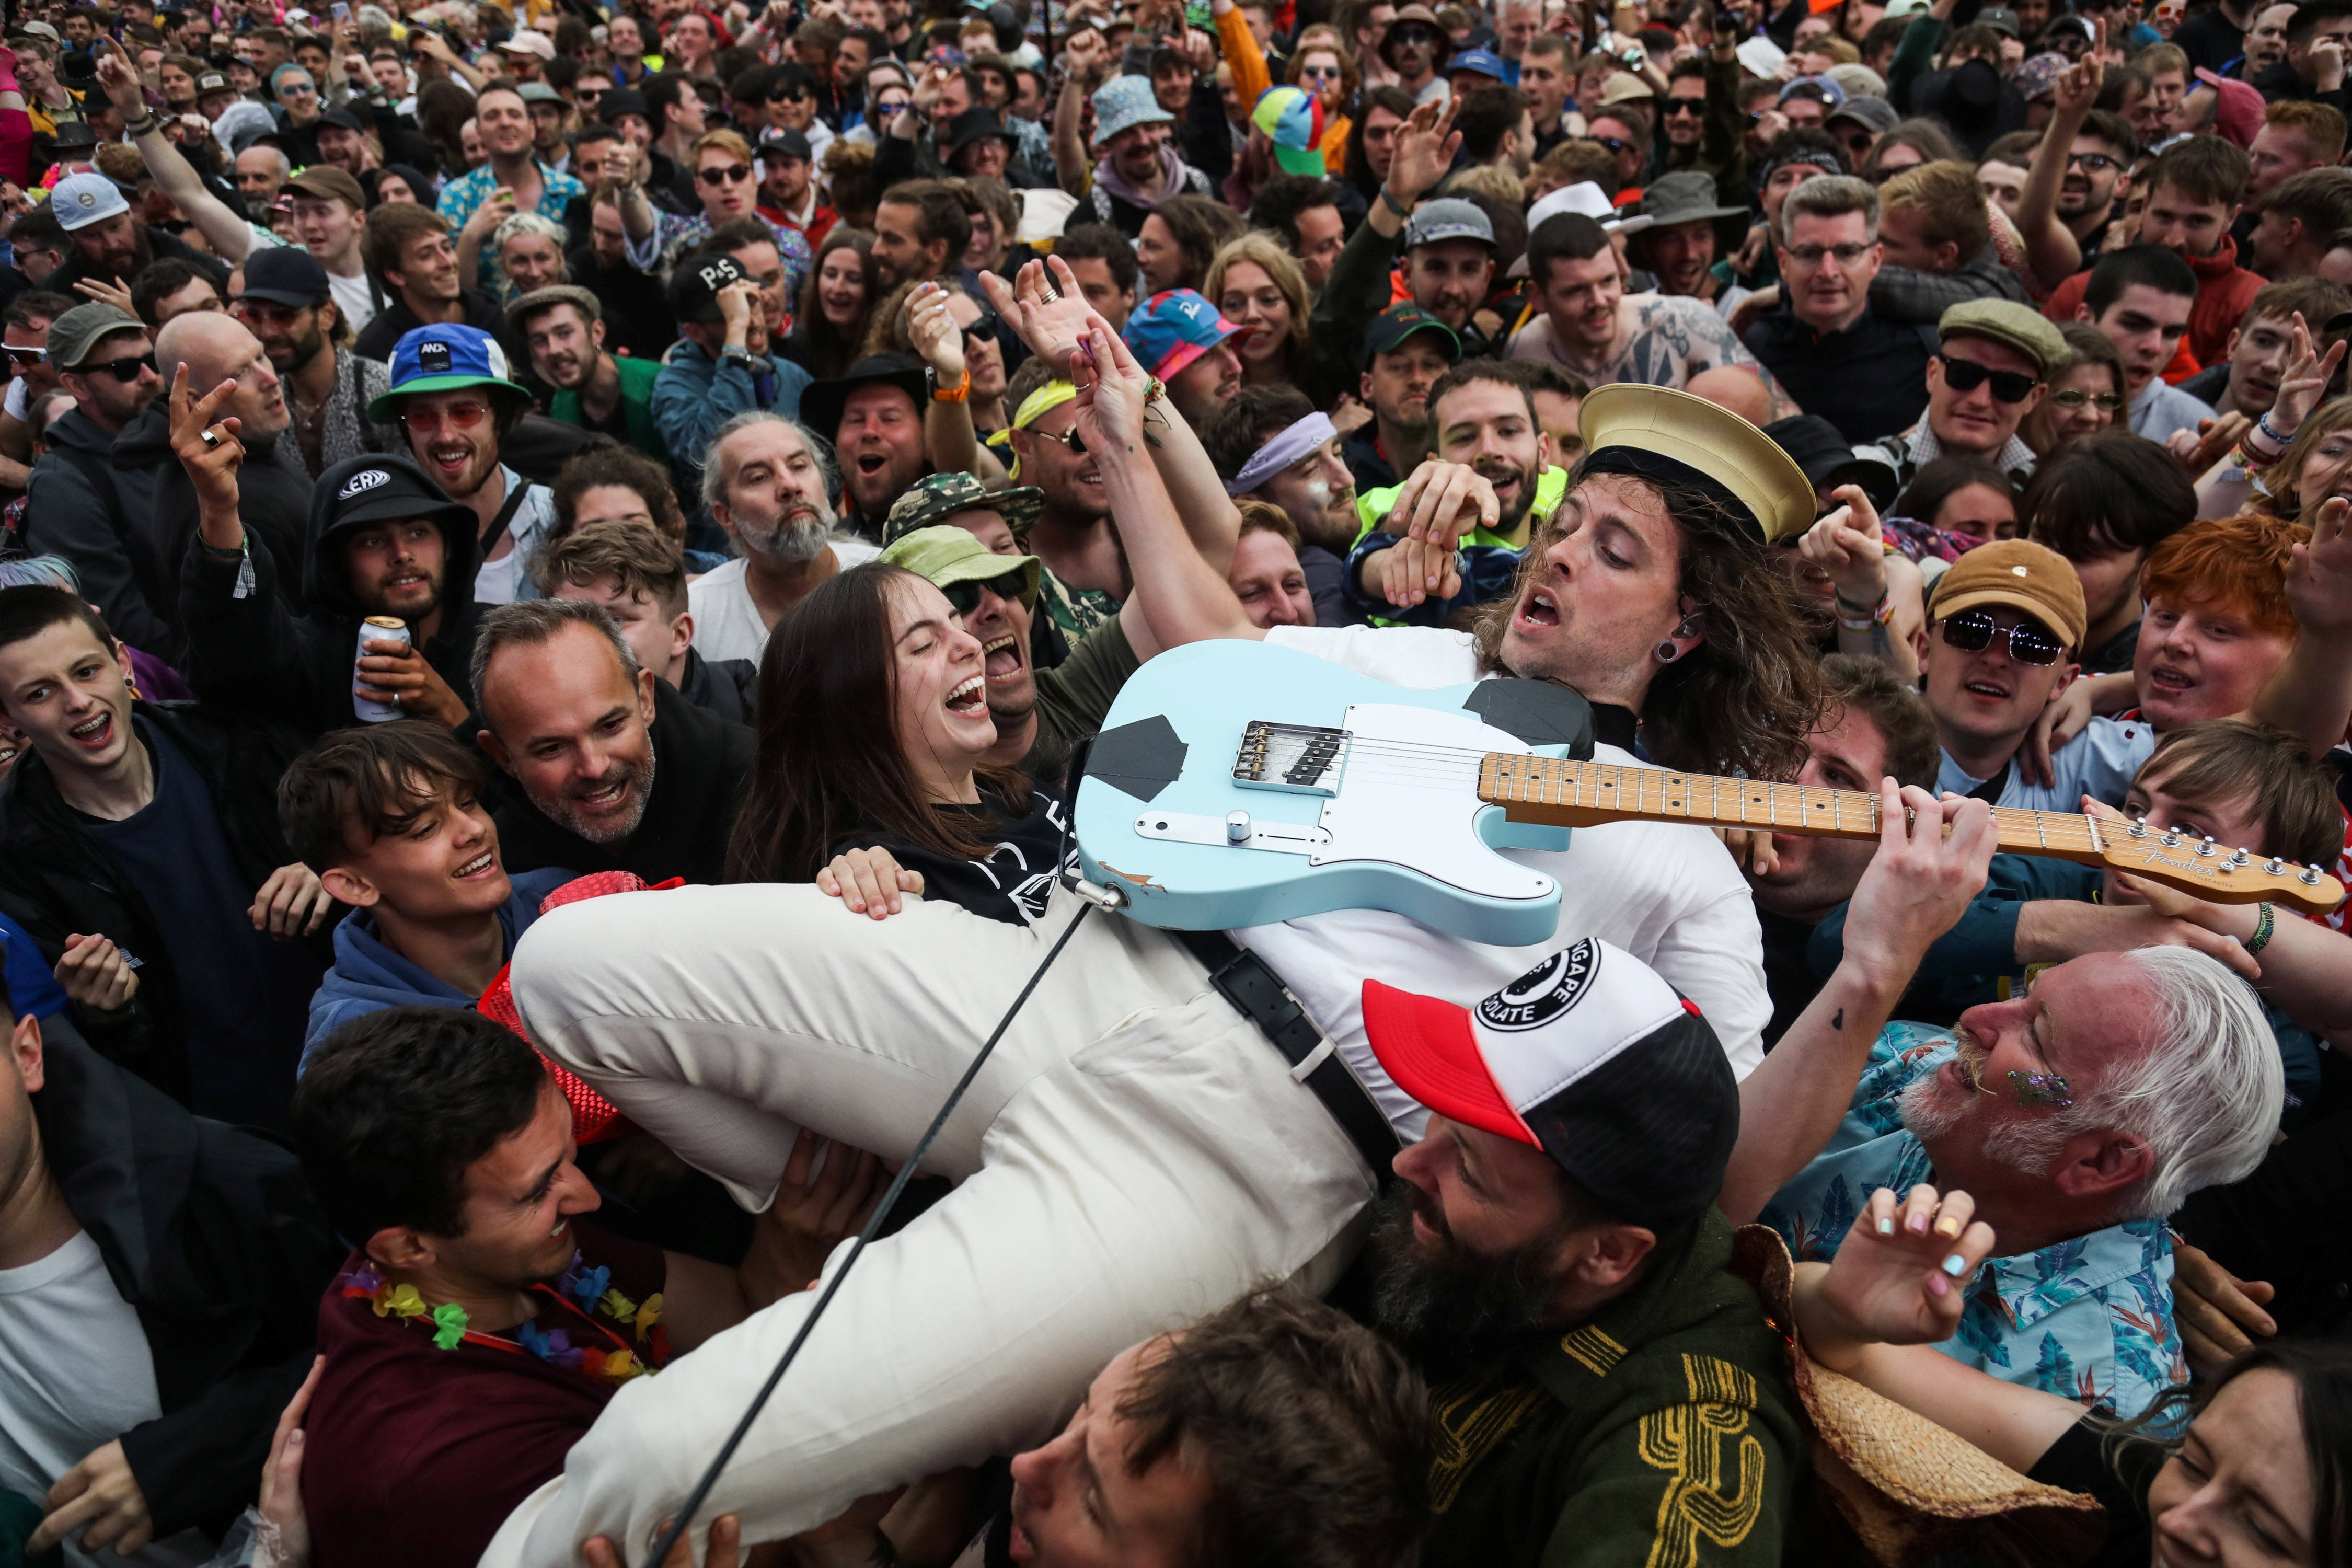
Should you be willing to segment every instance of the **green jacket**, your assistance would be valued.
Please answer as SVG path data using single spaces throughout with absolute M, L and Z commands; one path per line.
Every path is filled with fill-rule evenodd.
M 658 363 L 617 354 L 614 360 L 619 373 L 619 404 L 627 444 L 648 456 L 667 463 L 669 456 L 651 407 L 653 388 L 662 368 Z M 588 426 L 578 392 L 558 389 L 551 398 L 549 415 L 556 420 L 582 427 Z
M 1655 1264 L 1638 1287 L 1566 1335 L 1537 1341 L 1513 1359 L 1432 1391 L 1436 1452 L 1431 1485 L 1438 1517 L 1421 1560 L 1429 1568 L 1695 1568 L 1778 1564 L 1806 1450 L 1796 1395 L 1784 1372 L 1783 1348 L 1753 1289 L 1728 1272 L 1733 1232 L 1713 1208 L 1697 1223 L 1662 1238 Z

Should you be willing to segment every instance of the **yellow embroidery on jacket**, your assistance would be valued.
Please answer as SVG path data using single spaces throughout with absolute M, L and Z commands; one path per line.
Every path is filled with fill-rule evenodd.
M 1603 1331 L 1589 1325 L 1571 1331 L 1560 1340 L 1560 1350 L 1596 1376 L 1606 1376 L 1622 1358 L 1626 1352 L 1625 1347 Z
M 1662 1498 L 1648 1568 L 1691 1568 L 1698 1563 L 1701 1540 L 1727 1550 L 1744 1542 L 1762 1512 L 1766 1458 L 1762 1444 L 1748 1431 L 1759 1390 L 1752 1375 L 1719 1359 L 1685 1353 L 1682 1358 L 1692 1403 L 1657 1411 L 1640 1419 L 1637 1440 L 1641 1458 L 1671 1476 Z
M 1548 1396 L 1538 1388 L 1519 1384 L 1497 1388 L 1482 1379 L 1444 1386 L 1433 1392 L 1431 1405 L 1434 1442 L 1431 1482 L 1433 1508 L 1438 1514 L 1447 1512 L 1470 1472 L 1493 1451 L 1512 1430 L 1546 1403 Z

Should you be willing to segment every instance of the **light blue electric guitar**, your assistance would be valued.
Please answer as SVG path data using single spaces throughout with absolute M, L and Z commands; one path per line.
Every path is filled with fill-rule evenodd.
M 1469 941 L 1516 947 L 1546 942 L 1557 927 L 1560 889 L 1552 876 L 1496 853 L 1506 848 L 1567 850 L 1570 826 L 1635 819 L 1876 840 L 1880 808 L 1876 795 L 1591 763 L 1592 713 L 1580 696 L 1549 682 L 1505 679 L 1422 690 L 1391 686 L 1310 655 L 1255 641 L 1215 639 L 1162 652 L 1127 681 L 1089 752 L 1073 826 L 1087 879 L 1125 895 L 1124 913 L 1148 924 L 1182 930 L 1228 930 L 1349 908 L 1390 910 Z M 2322 913 L 2343 901 L 2343 887 L 2322 872 L 2131 824 L 2006 807 L 1994 812 L 2001 849 L 2115 868 L 2219 903 L 2268 900 Z

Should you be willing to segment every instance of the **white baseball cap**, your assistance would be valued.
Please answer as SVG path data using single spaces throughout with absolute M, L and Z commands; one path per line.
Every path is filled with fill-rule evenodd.
M 50 194 L 50 205 L 62 228 L 71 233 L 130 210 L 121 188 L 104 175 L 93 173 L 78 173 L 60 179 Z

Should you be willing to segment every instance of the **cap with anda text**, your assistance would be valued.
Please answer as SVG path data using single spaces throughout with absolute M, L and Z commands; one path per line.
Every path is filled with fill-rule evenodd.
M 1544 1151 L 1614 1218 L 1664 1229 L 1694 1219 L 1717 1199 L 1739 1125 L 1738 1088 L 1720 1040 L 1696 1007 L 1629 952 L 1591 937 L 1552 954 L 1509 984 L 1468 1006 L 1365 981 L 1361 999 L 1367 1037 L 1381 1065 L 1403 1090 L 1440 1117 Z

